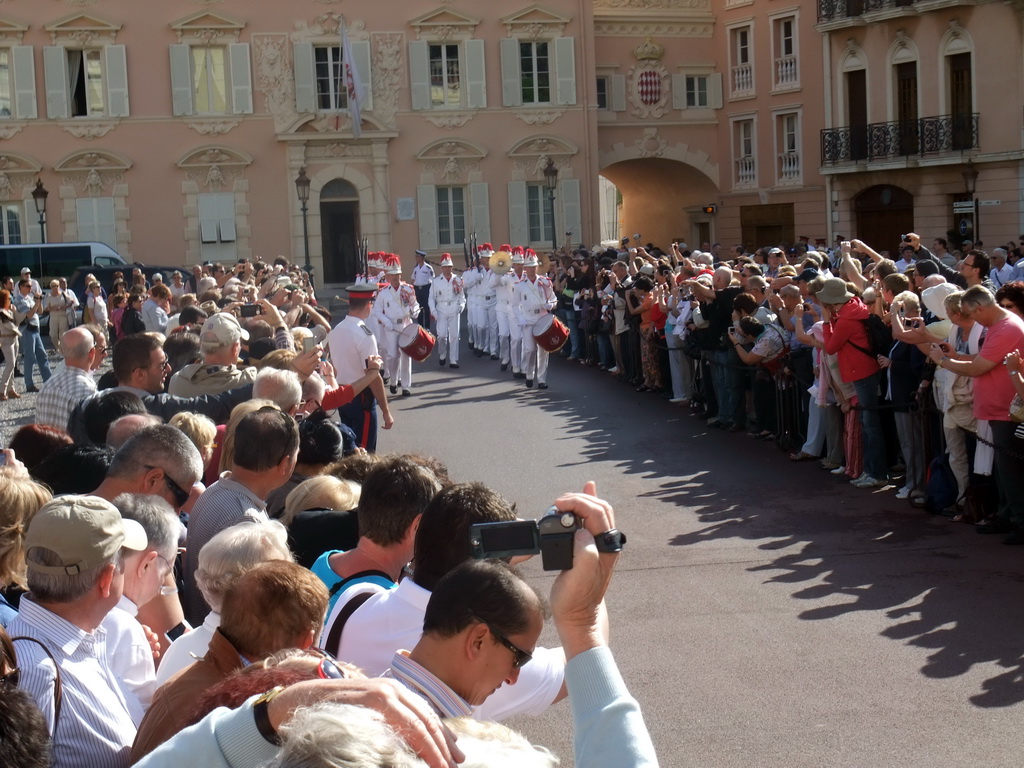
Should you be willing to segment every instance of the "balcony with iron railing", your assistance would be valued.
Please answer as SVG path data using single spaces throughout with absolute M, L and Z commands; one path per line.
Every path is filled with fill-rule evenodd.
M 818 0 L 818 23 L 830 29 L 854 26 L 861 26 L 888 18 L 923 14 L 933 11 L 962 6 L 974 6 L 983 0 Z
M 855 19 L 865 14 L 880 11 L 893 10 L 913 6 L 916 0 L 818 0 L 818 19 L 819 23 L 838 21 L 846 19 Z
M 979 148 L 979 113 L 928 117 L 912 120 L 842 127 L 821 130 L 822 165 L 831 166 L 917 156 L 959 152 Z

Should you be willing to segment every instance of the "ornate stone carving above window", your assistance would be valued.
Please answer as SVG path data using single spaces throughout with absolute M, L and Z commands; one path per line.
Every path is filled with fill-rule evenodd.
M 120 121 L 108 119 L 98 120 L 83 120 L 77 118 L 73 120 L 61 121 L 57 122 L 63 130 L 76 138 L 90 140 L 103 137 L 117 126 Z
M 454 128 L 461 127 L 470 121 L 475 115 L 475 111 L 462 111 L 458 112 L 448 112 L 436 114 L 428 113 L 423 114 L 424 119 L 438 128 Z
M 549 10 L 538 4 L 534 4 L 518 12 L 502 18 L 501 23 L 505 25 L 509 37 L 525 40 L 531 40 L 561 37 L 565 35 L 565 27 L 570 23 L 571 19 Z
M 238 42 L 240 34 L 246 23 L 221 14 L 208 11 L 200 11 L 173 22 L 170 26 L 176 32 L 179 43 L 196 44 L 204 44 Z
M 243 177 L 245 168 L 252 164 L 253 158 L 245 152 L 220 145 L 208 145 L 194 150 L 182 157 L 175 165 L 185 170 L 187 179 L 210 191 L 218 191 L 225 187 L 231 189 L 228 183 Z
M 515 113 L 516 117 L 529 125 L 549 125 L 564 114 L 562 111 L 554 110 L 542 110 L 532 111 Z
M 417 31 L 418 39 L 425 39 L 435 42 L 458 41 L 469 39 L 473 37 L 480 20 L 470 17 L 452 9 L 442 9 L 435 10 L 409 21 L 409 25 Z
M 112 23 L 92 14 L 77 13 L 44 26 L 45 30 L 51 34 L 52 45 L 71 47 L 87 45 L 94 46 L 114 43 L 121 26 Z
M 7 44 L 21 44 L 24 34 L 28 30 L 28 26 L 6 19 L 0 18 L 0 42 Z
M 241 123 L 241 118 L 200 118 L 185 122 L 187 126 L 202 135 L 216 136 L 226 134 Z
M 42 164 L 27 156 L 16 153 L 0 154 L 0 200 L 5 200 L 23 198 L 27 199 L 42 168 Z
M 558 137 L 541 135 L 529 137 L 519 142 L 508 152 L 508 156 L 514 160 L 515 167 L 524 177 L 531 177 L 539 180 L 544 178 L 543 171 L 550 158 L 564 179 L 572 176 L 570 159 L 579 152 L 579 147 L 574 143 Z
M 433 142 L 422 149 L 417 155 L 417 159 L 424 163 L 426 172 L 433 175 L 438 183 L 454 184 L 466 181 L 469 175 L 478 171 L 480 162 L 487 154 L 487 150 L 476 143 L 467 140 L 447 138 Z
M 131 160 L 120 153 L 110 150 L 87 150 L 75 152 L 66 156 L 55 165 L 54 169 L 62 175 L 61 187 L 73 187 L 76 191 L 76 196 L 108 196 L 112 194 L 114 186 L 124 183 L 124 175 L 132 166 Z

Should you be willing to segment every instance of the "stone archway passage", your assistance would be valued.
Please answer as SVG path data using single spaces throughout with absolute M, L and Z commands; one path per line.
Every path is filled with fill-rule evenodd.
M 358 249 L 359 219 L 358 190 L 349 182 L 342 179 L 335 179 L 325 185 L 320 194 L 320 213 L 324 274 L 324 283 L 338 283 L 352 281 L 359 271 Z
M 896 251 L 902 235 L 914 230 L 914 200 L 912 194 L 902 188 L 890 185 L 876 185 L 863 190 L 854 199 L 854 207 L 856 219 L 856 232 L 845 234 L 849 238 L 859 238 L 877 251 L 888 250 L 895 261 L 899 257 Z
M 673 240 L 684 239 L 692 248 L 699 247 L 699 241 L 690 241 L 695 237 L 700 237 L 699 223 L 711 224 L 703 230 L 709 232 L 713 240 L 715 228 L 713 218 L 699 213 L 702 207 L 718 200 L 718 190 L 710 179 L 696 168 L 675 160 L 663 158 L 625 159 L 603 168 L 600 173 L 617 187 L 623 199 L 619 219 L 622 229 L 620 236 L 640 234 L 642 243 L 653 243 L 667 250 Z

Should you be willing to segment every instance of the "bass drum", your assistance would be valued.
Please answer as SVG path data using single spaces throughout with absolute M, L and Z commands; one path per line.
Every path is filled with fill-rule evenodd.
M 562 321 L 552 314 L 547 314 L 540 317 L 533 326 L 532 332 L 537 343 L 541 348 L 550 353 L 554 353 L 561 349 L 569 338 L 569 331 L 567 327 Z
M 436 343 L 436 338 L 428 331 L 417 323 L 412 323 L 404 328 L 399 335 L 399 346 L 402 352 L 418 362 L 423 362 L 428 359 Z

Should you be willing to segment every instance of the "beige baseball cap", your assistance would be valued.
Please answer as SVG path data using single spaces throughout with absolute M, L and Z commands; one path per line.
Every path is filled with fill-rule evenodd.
M 25 548 L 28 553 L 33 547 L 45 548 L 57 554 L 62 561 L 61 565 L 45 566 L 27 559 L 27 569 L 40 573 L 73 575 L 93 570 L 109 560 L 122 548 L 138 551 L 145 550 L 148 544 L 147 536 L 142 526 L 136 521 L 123 519 L 117 508 L 102 498 L 85 495 L 67 495 L 55 498 L 43 505 L 32 519 L 25 537 Z
M 200 335 L 200 341 L 218 343 L 226 346 L 240 340 L 249 340 L 249 333 L 241 327 L 238 321 L 233 315 L 223 312 L 218 312 L 207 318 L 202 327 Z

